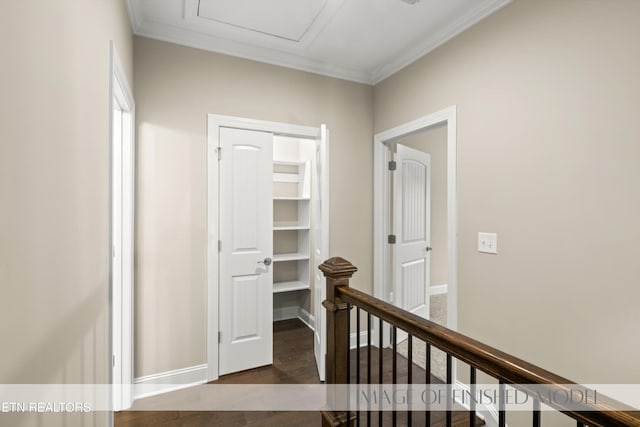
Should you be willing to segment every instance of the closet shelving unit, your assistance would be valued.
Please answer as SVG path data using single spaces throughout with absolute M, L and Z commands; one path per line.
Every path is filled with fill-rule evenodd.
M 274 160 L 273 165 L 274 196 L 273 200 L 274 218 L 273 230 L 274 252 L 273 260 L 274 264 L 274 274 L 273 293 L 279 293 L 310 289 L 310 252 L 311 206 L 310 161 L 284 161 Z

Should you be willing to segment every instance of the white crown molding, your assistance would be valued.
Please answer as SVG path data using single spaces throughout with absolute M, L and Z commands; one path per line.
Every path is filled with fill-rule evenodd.
M 132 26 L 133 31 L 135 34 L 137 27 L 138 29 L 141 25 L 140 19 L 141 13 L 134 0 L 126 0 L 125 4 L 129 15 L 130 22 Z
M 374 77 L 368 73 L 349 69 L 306 58 L 296 55 L 272 49 L 261 48 L 176 27 L 148 21 L 144 21 L 133 28 L 136 35 L 167 42 L 241 58 L 326 76 L 371 85 Z
M 482 3 L 479 7 L 467 14 L 459 18 L 444 29 L 404 52 L 393 60 L 388 62 L 373 73 L 372 84 L 377 84 L 380 82 L 413 63 L 461 33 L 511 2 L 513 0 L 492 0 Z
M 184 28 L 179 26 L 145 20 L 141 9 L 137 7 L 135 0 L 126 0 L 133 29 L 136 35 L 227 55 L 293 69 L 369 85 L 374 85 L 416 61 L 491 14 L 508 4 L 512 0 L 488 0 L 481 2 L 480 6 L 456 20 L 442 30 L 416 44 L 389 61 L 385 61 L 384 65 L 375 70 L 357 70 L 339 66 L 275 48 L 260 47 Z M 309 40 L 313 40 L 318 34 L 314 34 Z

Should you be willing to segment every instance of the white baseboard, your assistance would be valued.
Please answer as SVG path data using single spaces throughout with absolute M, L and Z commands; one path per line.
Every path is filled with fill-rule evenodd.
M 361 331 L 360 334 L 360 347 L 365 347 L 367 344 L 367 339 L 368 331 Z M 355 349 L 357 345 L 357 335 L 359 335 L 355 332 L 350 334 L 350 349 Z M 372 344 L 373 346 L 373 342 L 372 340 Z M 373 340 L 373 335 L 372 338 Z
M 139 399 L 178 390 L 196 385 L 207 383 L 207 364 L 204 364 L 191 367 L 155 374 L 145 376 L 134 379 L 134 399 Z
M 300 307 L 299 312 L 298 318 L 309 327 L 312 331 L 315 331 L 315 320 L 314 316 L 304 309 L 305 308 Z
M 430 295 L 434 295 L 447 294 L 448 292 L 448 284 L 442 284 L 438 285 L 432 285 L 430 288 Z
M 476 409 L 476 415 L 485 421 L 485 427 L 498 427 L 498 419 L 499 415 L 497 409 L 492 405 L 479 405 Z M 459 390 L 465 394 L 470 392 L 470 388 L 468 385 L 456 380 L 454 384 L 454 389 Z M 455 402 L 469 411 L 470 408 L 467 402 Z
M 273 321 L 278 321 L 294 319 L 299 319 L 308 326 L 311 330 L 315 330 L 315 317 L 303 308 L 299 306 L 288 306 L 284 307 L 277 308 L 273 310 Z
M 299 315 L 300 306 L 289 306 L 285 307 L 273 308 L 273 321 L 279 321 L 293 319 L 297 318 Z
M 144 376 L 134 379 L 134 399 L 138 399 L 178 390 L 196 385 L 207 383 L 207 364 Z M 297 318 L 303 322 L 308 327 L 314 331 L 315 321 L 314 316 L 303 308 L 298 306 L 291 306 L 274 309 L 273 316 L 274 321 L 293 319 Z

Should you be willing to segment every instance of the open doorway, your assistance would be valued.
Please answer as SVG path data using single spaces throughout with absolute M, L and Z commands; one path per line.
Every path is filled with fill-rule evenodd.
M 402 239 L 398 234 L 407 230 L 398 228 L 398 204 L 402 203 L 394 192 L 403 191 L 393 176 L 399 165 L 394 162 L 398 154 L 398 147 L 403 147 L 405 151 L 426 153 L 431 157 L 430 166 L 424 168 L 424 173 L 432 176 L 422 189 L 432 201 L 430 209 L 423 208 L 424 215 L 431 215 L 424 227 L 430 227 L 431 235 L 419 242 L 427 268 L 421 270 L 425 304 L 429 298 L 446 292 L 446 326 L 456 330 L 457 284 L 457 194 L 456 171 L 457 166 L 456 151 L 456 107 L 450 107 L 378 134 L 374 138 L 374 295 L 378 298 L 402 306 L 402 296 L 398 299 L 396 283 L 401 277 L 398 271 L 397 242 Z M 421 311 L 429 318 L 429 307 Z M 439 193 L 436 200 L 432 200 L 435 192 Z M 434 256 L 436 244 L 438 256 Z M 438 186 L 433 184 L 438 179 Z M 385 339 L 390 334 L 384 333 Z M 387 338 L 385 344 L 390 344 Z
M 448 276 L 447 195 L 447 125 L 443 123 L 401 138 L 388 144 L 395 163 L 395 172 L 390 174 L 391 208 L 391 228 L 396 236 L 396 243 L 391 246 L 390 272 L 393 279 L 391 283 L 392 299 L 397 306 L 446 327 L 447 323 Z M 443 381 L 446 379 L 446 355 L 435 347 L 431 352 L 431 373 Z M 412 348 L 412 359 L 420 366 L 426 366 L 426 348 L 424 342 L 416 341 Z M 407 334 L 401 332 L 396 334 L 398 352 L 406 357 L 408 353 Z
M 396 238 L 396 244 L 391 246 L 392 299 L 397 306 L 446 326 L 446 300 L 448 285 L 447 192 L 447 125 L 443 123 L 401 138 L 389 144 L 396 166 L 395 173 L 390 174 L 391 208 L 391 227 Z

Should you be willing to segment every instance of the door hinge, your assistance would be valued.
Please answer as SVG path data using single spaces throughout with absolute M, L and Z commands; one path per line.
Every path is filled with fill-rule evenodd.
M 388 165 L 388 169 L 391 171 L 395 171 L 397 169 L 397 165 L 396 161 L 392 160 L 393 161 L 389 161 Z
M 221 159 L 221 155 L 222 149 L 221 147 L 217 147 L 216 150 L 219 162 Z
M 391 244 L 395 244 L 396 242 L 396 235 L 392 234 L 388 235 L 388 243 Z
M 116 364 L 115 360 L 115 356 L 116 355 L 112 354 L 112 365 L 114 368 Z
M 218 250 L 220 253 L 221 249 L 221 240 L 218 240 Z
M 218 334 L 218 343 L 221 343 L 221 331 L 219 331 Z

